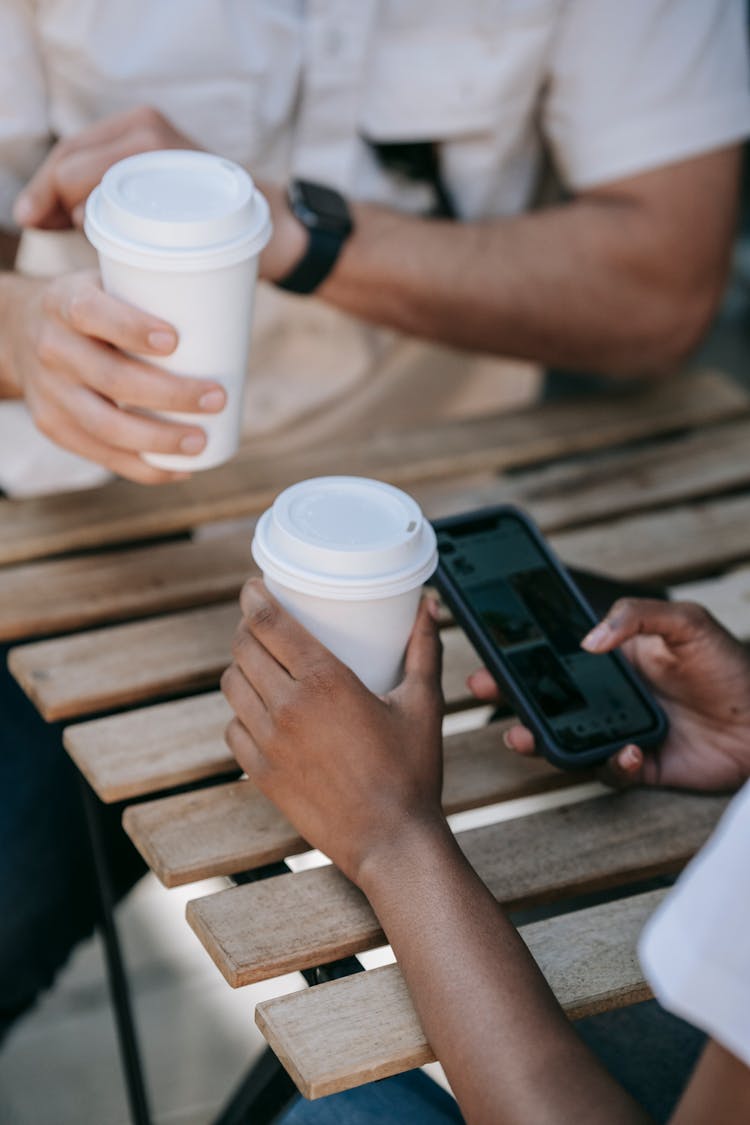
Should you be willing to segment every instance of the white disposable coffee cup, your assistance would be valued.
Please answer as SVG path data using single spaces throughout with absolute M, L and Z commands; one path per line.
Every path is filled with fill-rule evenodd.
M 154 466 L 183 472 L 209 468 L 229 460 L 238 449 L 254 294 L 259 254 L 272 235 L 269 206 L 245 170 L 228 160 L 204 152 L 169 150 L 134 155 L 112 166 L 86 202 L 85 233 L 98 252 L 104 288 L 110 294 L 169 322 L 179 334 L 177 349 L 168 357 L 143 356 L 146 361 L 181 375 L 216 379 L 227 391 L 227 404 L 220 414 L 163 413 L 160 417 L 198 425 L 206 432 L 207 445 L 197 457 L 144 452 L 143 458 Z
M 270 592 L 313 634 L 356 673 L 369 689 L 380 694 L 391 690 L 402 678 L 405 649 L 416 617 L 422 586 L 437 566 L 436 536 L 416 502 L 403 491 L 379 481 L 356 477 L 336 476 L 305 480 L 283 491 L 257 522 L 251 551 Z

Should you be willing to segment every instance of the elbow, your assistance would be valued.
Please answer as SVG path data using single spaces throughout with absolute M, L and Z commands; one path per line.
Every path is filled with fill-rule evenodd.
M 655 378 L 670 376 L 680 369 L 693 354 L 704 338 L 714 319 L 724 292 L 725 280 L 723 276 L 719 279 L 703 280 L 699 283 L 688 286 L 661 287 L 658 294 L 651 294 L 640 302 L 639 314 L 631 321 L 630 347 L 624 350 L 629 353 L 624 364 L 617 364 L 612 374 L 626 377 Z

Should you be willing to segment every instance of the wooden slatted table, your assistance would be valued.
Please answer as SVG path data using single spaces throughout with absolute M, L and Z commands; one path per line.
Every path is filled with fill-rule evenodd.
M 275 458 L 243 454 L 231 464 L 183 483 L 149 490 L 118 481 L 94 492 L 33 501 L 0 501 L 0 640 L 14 643 L 9 668 L 46 720 L 69 720 L 63 744 L 101 802 L 124 804 L 124 829 L 167 888 L 216 874 L 239 879 L 224 891 L 188 903 L 187 920 L 232 988 L 348 957 L 383 943 L 383 933 L 365 898 L 331 865 L 249 881 L 247 876 L 309 849 L 292 826 L 238 771 L 222 740 L 229 709 L 216 689 L 238 617 L 237 593 L 254 568 L 249 556 L 250 525 L 212 526 L 207 535 L 188 534 L 202 525 L 255 517 L 281 488 L 298 479 L 331 471 L 373 475 L 410 488 L 431 516 L 504 500 L 523 505 L 533 514 L 566 562 L 627 582 L 657 580 L 709 607 L 745 641 L 750 637 L 750 479 L 750 397 L 728 379 L 711 371 L 612 396 L 538 406 L 513 414 L 396 435 L 376 434 L 366 444 Z M 650 792 L 611 795 L 585 775 L 563 774 L 544 762 L 518 758 L 502 746 L 502 724 L 483 726 L 479 717 L 445 739 L 444 807 L 449 814 L 473 809 L 557 791 L 556 806 L 460 832 L 460 846 L 498 900 L 512 908 L 559 902 L 594 891 L 616 889 L 612 900 L 523 926 L 524 938 L 571 1019 L 636 1001 L 649 995 L 634 953 L 637 934 L 663 892 L 638 890 L 645 879 L 677 873 L 709 835 L 726 802 L 722 797 Z M 256 1021 L 303 1094 L 314 1098 L 432 1060 L 397 966 L 389 965 L 258 1005 Z M 444 690 L 453 713 L 472 707 L 464 681 L 478 661 L 463 633 L 446 619 Z

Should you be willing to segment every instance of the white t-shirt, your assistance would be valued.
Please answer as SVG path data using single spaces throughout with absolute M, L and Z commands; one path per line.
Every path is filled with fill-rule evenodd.
M 648 981 L 663 1007 L 698 1027 L 750 1067 L 750 782 L 746 784 L 730 805 L 714 835 L 681 876 L 671 893 L 646 925 L 639 944 L 640 959 Z
M 351 197 L 422 213 L 431 202 L 430 190 L 382 167 L 369 142 L 437 142 L 443 178 L 462 219 L 514 215 L 532 206 L 547 149 L 564 186 L 574 192 L 735 142 L 750 133 L 750 104 L 743 0 L 356 0 L 4 0 L 0 4 L 0 226 L 10 223 L 13 200 L 57 137 L 72 136 L 97 119 L 142 104 L 151 104 L 200 145 L 236 160 L 261 177 L 284 181 L 292 174 L 332 184 Z M 530 367 L 421 345 L 352 319 L 312 298 L 301 300 L 262 285 L 257 299 L 245 431 L 272 442 L 283 428 L 285 444 L 310 444 L 344 431 L 354 438 L 379 425 L 426 423 L 435 418 L 476 414 L 524 397 Z

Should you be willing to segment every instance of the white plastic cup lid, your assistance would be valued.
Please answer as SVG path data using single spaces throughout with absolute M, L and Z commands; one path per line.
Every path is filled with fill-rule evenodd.
M 282 585 L 303 593 L 339 600 L 368 600 L 400 594 L 418 587 L 431 576 L 437 564 L 436 535 L 415 501 L 403 491 L 380 481 L 357 477 L 333 476 L 305 480 L 283 491 L 258 521 L 252 545 L 253 557 L 263 573 Z
M 185 150 L 166 150 L 138 154 L 113 164 L 86 201 L 85 232 L 98 251 L 127 262 L 156 258 L 168 268 L 183 268 L 188 260 L 190 265 L 223 266 L 259 253 L 269 240 L 271 232 L 270 212 L 266 201 L 244 169 L 229 160 L 208 153 Z

